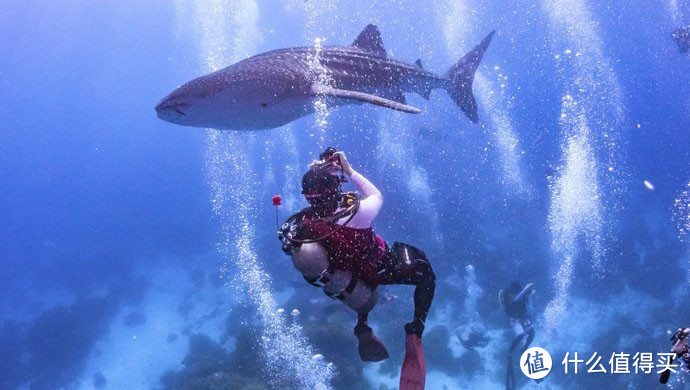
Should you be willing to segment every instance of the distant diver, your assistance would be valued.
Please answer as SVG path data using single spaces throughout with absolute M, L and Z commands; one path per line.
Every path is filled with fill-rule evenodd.
M 690 27 L 683 28 L 679 28 L 675 30 L 672 34 L 672 36 L 678 46 L 681 53 L 687 53 L 690 49 Z
M 672 337 L 671 340 L 672 345 L 671 352 L 676 355 L 670 360 L 672 362 L 677 359 L 681 359 L 681 368 L 684 364 L 684 370 L 690 370 L 690 326 L 685 328 L 678 328 Z M 669 381 L 671 370 L 665 370 L 660 377 L 660 383 L 665 384 Z
M 302 192 L 310 206 L 287 219 L 280 229 L 279 237 L 283 244 L 283 251 L 292 256 L 293 264 L 303 275 L 307 282 L 321 288 L 330 297 L 341 301 L 359 314 L 354 332 L 358 340 L 358 350 L 362 361 L 380 361 L 389 357 L 387 350 L 368 325 L 368 315 L 378 301 L 377 285 L 407 284 L 416 286 L 414 293 L 414 319 L 404 326 L 406 334 L 406 352 L 400 379 L 400 389 L 415 390 L 424 388 L 426 369 L 421 340 L 425 321 L 431 305 L 435 290 L 435 275 L 425 253 L 412 245 L 396 242 L 390 249 L 382 238 L 373 231 L 372 224 L 383 204 L 382 193 L 363 176 L 352 168 L 344 152 L 338 152 L 332 147 L 320 155 L 321 161 L 312 164 L 302 179 Z M 362 196 L 341 190 L 346 175 L 356 185 Z
M 277 128 L 315 111 L 314 102 L 323 99 L 332 106 L 367 103 L 409 113 L 420 113 L 419 109 L 407 104 L 404 93 L 417 93 L 428 100 L 432 89 L 446 89 L 454 101 L 474 123 L 478 122 L 477 104 L 472 89 L 474 74 L 495 32 L 490 33 L 474 48 L 449 69 L 443 76 L 424 70 L 419 59 L 413 64 L 398 61 L 388 57 L 378 28 L 370 23 L 359 35 L 351 45 L 314 47 L 295 47 L 271 51 L 251 57 L 228 67 L 190 81 L 174 90 L 155 107 L 158 117 L 166 121 L 185 126 L 212 128 L 224 130 L 255 130 Z
M 462 334 L 458 333 L 457 336 L 461 343 L 464 348 L 468 350 L 473 351 L 477 348 L 483 348 L 487 346 L 489 342 L 489 340 L 484 333 L 478 330 L 472 330 L 467 336 L 467 338 L 463 338 Z
M 520 355 L 526 350 L 534 339 L 535 333 L 530 317 L 528 308 L 529 298 L 534 291 L 534 287 L 533 283 L 529 283 L 523 288 L 519 282 L 515 281 L 507 288 L 499 292 L 499 303 L 504 312 L 509 319 L 516 335 L 509 348 L 506 362 L 507 366 L 506 383 L 506 390 L 510 390 L 515 389 L 515 381 L 513 367 L 513 351 L 520 345 Z

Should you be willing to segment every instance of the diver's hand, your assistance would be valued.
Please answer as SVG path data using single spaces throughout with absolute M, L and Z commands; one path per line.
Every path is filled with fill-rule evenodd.
M 687 334 L 681 333 L 676 341 L 673 345 L 671 349 L 671 353 L 672 352 L 679 356 L 683 355 L 686 351 L 688 347 L 687 348 L 686 342 Z
M 334 153 L 334 156 L 337 156 L 339 162 L 342 167 L 343 171 L 346 175 L 351 176 L 354 172 L 354 171 L 346 157 L 345 153 L 341 151 Z

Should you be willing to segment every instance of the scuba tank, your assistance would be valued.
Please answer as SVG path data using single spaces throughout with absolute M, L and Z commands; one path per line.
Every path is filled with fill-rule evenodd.
M 359 206 L 359 199 L 354 193 L 342 193 L 340 203 L 345 209 L 329 218 L 329 220 L 337 221 L 341 218 L 350 217 L 344 225 L 339 225 L 323 236 L 312 239 L 298 239 L 298 226 L 307 213 L 306 209 L 288 218 L 279 231 L 278 236 L 283 245 L 282 250 L 292 257 L 293 266 L 300 272 L 308 283 L 321 288 L 331 298 L 339 300 L 356 312 L 363 314 L 371 311 L 378 301 L 378 293 L 369 284 L 353 276 L 350 271 L 340 270 L 334 268 L 330 265 L 328 253 L 323 246 L 319 243 L 338 231 L 352 219 Z
M 352 272 L 330 268 L 327 251 L 318 242 L 303 244 L 298 248 L 294 248 L 291 254 L 294 267 L 302 274 L 307 282 L 320 288 L 331 298 L 339 300 L 356 312 L 362 314 L 370 312 L 379 300 L 376 290 L 363 281 L 353 277 Z

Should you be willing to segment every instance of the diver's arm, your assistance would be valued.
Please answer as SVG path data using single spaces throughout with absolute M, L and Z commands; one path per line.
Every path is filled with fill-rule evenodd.
M 364 176 L 357 172 L 353 170 L 350 178 L 354 184 L 358 187 L 358 189 L 362 194 L 365 200 L 372 198 L 378 200 L 380 204 L 382 204 L 383 198 L 382 193 L 368 180 Z
M 341 164 L 343 169 L 344 173 L 350 176 L 351 181 L 356 185 L 359 191 L 364 197 L 360 200 L 359 209 L 348 225 L 349 227 L 365 229 L 363 228 L 369 228 L 381 209 L 383 202 L 383 197 L 380 191 L 368 180 L 364 176 L 352 169 L 343 152 L 337 152 Z
M 383 204 L 383 197 L 381 193 L 374 185 L 358 172 L 354 171 L 350 177 L 352 182 L 356 185 L 363 196 L 357 212 L 348 226 L 355 228 L 369 228 L 378 214 Z
M 672 352 L 676 353 L 677 356 L 680 356 L 687 352 L 690 347 L 688 343 L 688 339 L 690 335 L 690 327 L 683 329 L 679 328 L 676 333 L 677 339 L 672 348 Z
M 513 300 L 513 303 L 516 303 L 527 297 L 533 290 L 533 283 L 528 283 L 523 289 Z

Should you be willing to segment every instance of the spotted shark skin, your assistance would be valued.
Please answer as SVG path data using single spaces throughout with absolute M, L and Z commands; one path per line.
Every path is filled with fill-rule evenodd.
M 421 113 L 419 109 L 406 103 L 404 93 L 417 93 L 427 99 L 433 89 L 445 89 L 473 123 L 478 122 L 477 105 L 471 89 L 474 74 L 493 36 L 493 31 L 478 45 L 461 59 L 443 76 L 424 70 L 419 59 L 413 64 L 392 59 L 386 54 L 378 27 L 369 24 L 350 46 L 294 47 L 276 50 L 256 55 L 217 71 L 192 80 L 174 90 L 155 107 L 158 117 L 178 125 L 226 130 L 259 130 L 279 127 L 314 112 L 315 99 L 324 100 L 330 106 L 368 103 L 408 113 Z

